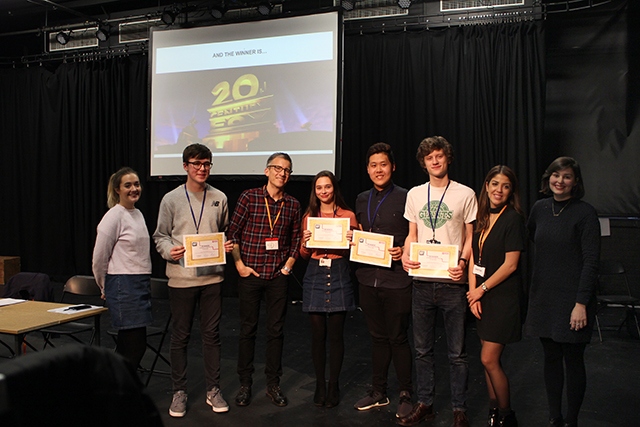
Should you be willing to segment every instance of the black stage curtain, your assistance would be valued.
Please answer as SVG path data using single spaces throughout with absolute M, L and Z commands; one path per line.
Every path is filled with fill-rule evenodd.
M 357 194 L 370 186 L 363 161 L 369 145 L 382 140 L 393 145 L 397 157 L 396 183 L 409 188 L 426 180 L 415 159 L 416 147 L 425 136 L 443 135 L 454 144 L 456 157 L 451 169 L 452 178 L 478 190 L 488 169 L 498 163 L 511 165 L 519 175 L 525 207 L 534 199 L 541 167 L 538 163 L 543 126 L 545 89 L 544 44 L 544 25 L 540 22 L 460 27 L 427 31 L 345 36 L 342 166 L 342 190 L 351 205 Z M 174 181 L 148 181 L 148 171 L 148 57 L 141 55 L 90 62 L 64 63 L 49 71 L 45 66 L 0 70 L 0 122 L 3 140 L 0 149 L 0 166 L 3 172 L 0 255 L 21 255 L 23 271 L 38 271 L 61 277 L 90 273 L 95 227 L 106 210 L 106 186 L 109 175 L 124 164 L 137 170 L 146 188 L 138 206 L 144 214 L 151 232 L 155 227 L 160 198 L 178 184 Z M 214 185 L 227 193 L 232 209 L 240 192 L 263 181 L 213 181 Z M 309 182 L 292 182 L 287 189 L 306 206 L 309 192 Z M 162 274 L 165 266 L 154 251 L 154 274 Z
M 408 32 L 349 36 L 345 42 L 344 117 L 342 177 L 349 185 L 351 199 L 370 184 L 364 168 L 364 157 L 367 147 L 376 142 L 383 141 L 391 144 L 397 157 L 396 182 L 408 188 L 425 182 L 426 178 L 415 157 L 417 146 L 424 137 L 441 134 L 453 144 L 456 158 L 450 168 L 450 177 L 478 190 L 487 171 L 496 164 L 505 164 L 513 168 L 520 177 L 525 207 L 534 199 L 536 184 L 528 179 L 539 174 L 538 156 L 543 125 L 545 83 L 544 72 L 544 31 L 541 23 L 528 22 L 509 25 L 468 26 L 414 33 Z

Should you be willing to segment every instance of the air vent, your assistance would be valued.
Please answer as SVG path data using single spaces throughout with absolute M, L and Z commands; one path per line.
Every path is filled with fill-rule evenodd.
M 160 19 L 147 19 L 149 20 L 129 22 L 119 24 L 119 43 L 124 44 L 134 42 L 145 41 L 149 39 L 149 31 L 151 27 L 157 26 L 161 23 Z
M 345 11 L 342 18 L 346 21 L 362 19 L 383 18 L 403 16 L 407 16 L 409 11 L 401 8 L 396 5 L 391 5 L 375 7 L 360 6 L 363 3 L 358 4 L 360 8 L 349 11 Z
M 441 12 L 454 12 L 466 10 L 473 10 L 492 9 L 497 7 L 518 6 L 525 6 L 525 0 L 441 0 L 441 4 L 440 8 Z
M 95 34 L 98 28 L 99 27 L 88 27 L 84 28 L 76 29 L 70 32 L 66 30 L 64 32 L 70 35 L 69 41 L 64 45 L 59 43 L 56 39 L 57 32 L 48 33 L 48 42 L 49 52 L 72 50 L 97 47 L 99 43 Z

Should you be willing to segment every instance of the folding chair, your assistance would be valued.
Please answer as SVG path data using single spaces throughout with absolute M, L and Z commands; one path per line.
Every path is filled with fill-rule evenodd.
M 60 303 L 83 303 L 97 305 L 104 305 L 104 301 L 100 298 L 101 291 L 93 276 L 76 275 L 72 277 L 65 283 Z M 95 338 L 95 331 L 94 322 L 89 323 L 81 322 L 69 322 L 63 324 L 52 326 L 41 330 L 44 340 L 43 350 L 48 345 L 55 347 L 51 340 L 52 336 L 67 336 L 79 343 L 86 343 L 75 335 L 90 332 L 90 339 L 87 344 L 92 345 Z
M 3 298 L 10 298 L 50 302 L 54 300 L 53 295 L 54 293 L 49 276 L 43 273 L 19 272 L 9 279 L 4 289 Z M 25 346 L 29 346 L 32 350 L 37 351 L 37 349 L 25 339 L 23 342 L 23 352 L 27 351 Z M 12 357 L 15 355 L 12 347 L 0 339 L 0 344 L 8 348 Z
M 621 324 L 616 328 L 618 332 L 625 323 L 630 331 L 633 331 L 632 325 L 640 338 L 640 328 L 635 309 L 640 306 L 640 299 L 632 296 L 629 285 L 624 266 L 621 262 L 609 260 L 601 260 L 599 266 L 598 289 L 597 300 L 598 306 L 596 312 L 596 324 L 599 334 L 600 342 L 602 342 L 602 336 L 599 315 L 605 308 L 621 308 L 626 309 L 625 317 Z M 635 323 L 633 326 L 631 323 L 632 318 Z
M 153 374 L 170 375 L 170 372 L 166 371 L 157 370 L 156 367 L 158 360 L 162 360 L 166 365 L 170 367 L 170 362 L 162 353 L 163 345 L 170 326 L 171 318 L 170 309 L 167 319 L 162 326 L 150 326 L 146 328 L 147 348 L 154 353 L 153 360 L 151 366 L 147 368 L 140 366 L 138 369 L 143 372 L 149 374 L 144 385 L 148 385 Z M 152 300 L 161 300 L 168 301 L 169 297 L 168 286 L 168 280 L 160 278 L 150 278 L 151 296 Z M 109 330 L 108 333 L 113 339 L 116 345 L 117 350 L 117 330 Z M 153 337 L 159 337 L 159 340 L 155 346 L 150 342 Z

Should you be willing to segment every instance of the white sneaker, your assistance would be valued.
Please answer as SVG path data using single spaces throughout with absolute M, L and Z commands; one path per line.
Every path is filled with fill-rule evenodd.
M 220 413 L 227 412 L 229 411 L 229 407 L 227 403 L 224 399 L 219 388 L 216 385 L 213 389 L 207 392 L 206 401 L 212 408 L 213 412 Z
M 170 416 L 175 417 L 182 417 L 186 414 L 187 398 L 187 394 L 184 390 L 179 390 L 174 393 L 172 402 L 169 411 Z

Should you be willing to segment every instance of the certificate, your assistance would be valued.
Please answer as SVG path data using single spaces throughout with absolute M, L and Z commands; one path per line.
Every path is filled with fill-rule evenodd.
M 211 233 L 209 234 L 195 234 L 183 236 L 183 244 L 185 248 L 184 263 L 184 267 L 195 267 L 212 266 L 226 264 L 226 253 L 224 249 L 224 233 Z
M 416 269 L 409 269 L 409 275 L 414 277 L 437 278 L 441 278 L 450 279 L 448 269 L 456 266 L 458 262 L 458 245 L 426 244 L 412 242 L 410 246 L 410 252 L 409 256 L 411 260 L 420 262 L 420 268 Z
M 307 224 L 307 228 L 312 234 L 310 240 L 306 242 L 306 248 L 312 248 L 335 249 L 349 249 L 350 243 L 347 239 L 346 235 L 350 226 L 350 222 L 349 218 L 330 218 L 308 217 Z
M 351 261 L 383 267 L 391 267 L 392 259 L 389 249 L 393 247 L 394 236 L 388 235 L 354 230 L 352 241 L 355 245 L 351 246 L 350 259 Z

